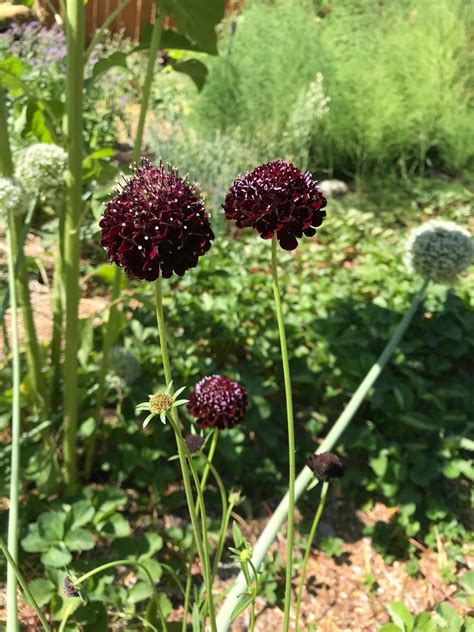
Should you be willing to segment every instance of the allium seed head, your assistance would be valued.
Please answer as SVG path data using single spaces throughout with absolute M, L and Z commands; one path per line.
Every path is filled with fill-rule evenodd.
M 201 448 L 204 442 L 204 438 L 199 435 L 195 434 L 190 434 L 185 437 L 185 442 L 188 449 L 191 454 L 198 452 Z
M 38 196 L 43 203 L 54 204 L 61 200 L 65 195 L 66 190 L 65 173 L 67 166 L 67 153 L 58 145 L 43 143 L 36 143 L 22 151 L 17 158 L 15 176 L 30 193 Z
M 406 248 L 405 263 L 410 271 L 415 271 L 427 279 L 440 283 L 450 283 L 455 281 L 458 275 L 466 269 L 474 261 L 474 246 L 471 234 L 465 229 L 451 222 L 432 220 L 412 231 L 409 237 Z
M 134 355 L 126 348 L 118 346 L 115 346 L 110 349 L 109 358 L 110 373 L 114 376 L 119 378 L 126 385 L 131 385 L 137 380 L 141 372 L 140 364 Z
M 0 215 L 5 216 L 10 212 L 12 212 L 17 215 L 22 215 L 26 210 L 28 204 L 27 195 L 24 189 L 19 182 L 11 178 L 0 177 Z
M 327 452 L 325 453 L 311 455 L 307 461 L 307 465 L 313 472 L 314 476 L 320 480 L 325 481 L 329 480 L 332 478 L 337 478 L 342 477 L 345 471 L 345 465 L 339 456 L 334 453 Z
M 222 429 L 231 428 L 241 422 L 245 414 L 248 401 L 246 389 L 240 383 L 218 375 L 212 375 L 204 378 L 198 382 L 189 397 L 188 408 L 190 412 L 196 419 L 201 428 L 215 428 Z
M 263 239 L 270 239 L 275 232 L 282 249 L 293 250 L 298 246 L 297 238 L 315 235 L 317 227 L 321 226 L 326 213 L 322 210 L 326 204 L 326 200 L 319 190 L 316 182 L 309 172 L 303 173 L 292 164 L 282 160 L 262 164 L 251 172 L 237 178 L 226 197 L 223 207 L 227 219 L 234 220 L 238 228 L 251 227 L 257 230 Z
M 156 167 L 144 159 L 140 167 L 135 168 L 133 176 L 108 203 L 100 223 L 102 236 L 101 244 L 107 251 L 110 261 L 124 268 L 127 275 L 153 282 L 161 275 L 166 278 L 175 273 L 181 276 L 189 269 L 197 265 L 199 257 L 209 250 L 214 236 L 200 194 L 178 175 L 178 171 L 161 163 Z
M 149 408 L 150 412 L 157 415 L 166 412 L 170 408 L 173 403 L 173 397 L 168 393 L 164 392 L 160 392 L 149 396 Z

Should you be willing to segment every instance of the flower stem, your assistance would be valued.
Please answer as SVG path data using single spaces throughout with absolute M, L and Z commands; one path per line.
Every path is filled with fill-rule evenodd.
M 67 65 L 66 84 L 67 141 L 68 159 L 67 185 L 68 201 L 65 220 L 64 251 L 64 286 L 67 290 L 66 295 L 66 311 L 64 373 L 64 435 L 63 439 L 64 461 L 64 482 L 69 492 L 77 486 L 77 430 L 79 399 L 78 394 L 78 371 L 79 323 L 78 312 L 80 291 L 79 287 L 80 265 L 80 224 L 82 216 L 83 158 L 83 97 L 85 12 L 83 0 L 68 0 L 66 7 Z
M 300 611 L 303 591 L 308 562 L 309 560 L 316 531 L 326 500 L 329 483 L 328 481 L 324 481 L 321 490 L 321 494 L 319 503 L 309 534 L 304 556 L 303 565 L 300 578 L 300 582 L 297 597 L 295 612 L 295 632 L 298 632 L 299 618 Z
M 212 434 L 211 443 L 207 457 L 205 457 L 205 465 L 200 485 L 201 485 L 201 490 L 204 492 L 206 485 L 207 480 L 214 456 L 218 440 L 219 430 L 215 429 Z
M 276 315 L 280 340 L 284 380 L 286 404 L 288 432 L 289 478 L 289 507 L 287 525 L 287 554 L 283 628 L 284 632 L 288 632 L 289 627 L 292 591 L 294 528 L 295 484 L 295 449 L 294 426 L 291 381 L 286 338 L 278 279 L 277 256 L 277 239 L 275 233 L 272 239 L 272 282 Z
M 208 543 L 201 533 L 199 526 L 188 467 L 186 451 L 187 449 L 181 432 L 179 416 L 177 408 L 172 407 L 169 419 L 175 434 L 186 497 L 196 544 L 202 567 L 206 586 L 207 600 L 212 632 L 217 632 L 212 591 L 212 586 L 209 568 Z M 167 343 L 162 301 L 161 278 L 158 278 L 155 283 L 156 312 L 165 380 L 168 385 L 172 382 L 172 378 Z M 197 484 L 198 494 L 201 487 Z
M 46 632 L 50 632 L 51 629 L 46 620 L 31 592 L 29 589 L 28 585 L 21 573 L 16 562 L 10 553 L 2 537 L 0 535 L 0 548 L 8 563 L 8 569 L 12 569 L 18 582 L 20 585 L 27 599 L 34 610 L 43 627 Z
M 109 365 L 109 352 L 115 336 L 118 311 L 118 301 L 123 273 L 121 267 L 116 267 L 111 298 L 111 303 L 103 341 L 101 365 L 99 371 L 98 387 L 96 395 L 95 428 L 89 440 L 86 453 L 85 476 L 89 480 L 93 464 L 96 441 L 96 435 L 100 422 L 105 390 L 105 382 Z M 142 90 L 141 105 L 132 158 L 133 163 L 138 162 L 142 149 L 144 129 L 149 103 L 151 88 L 153 80 L 157 55 L 160 43 L 164 16 L 155 8 L 155 21 L 153 27 L 146 72 Z
M 15 254 L 16 250 L 15 219 L 13 211 L 9 209 L 7 219 L 7 242 L 8 282 L 10 297 L 12 348 L 12 410 L 11 443 L 10 500 L 8 523 L 8 550 L 3 550 L 9 560 L 11 555 L 12 564 L 7 565 L 7 632 L 17 632 L 19 628 L 18 624 L 17 579 L 15 568 L 18 558 L 19 503 L 20 449 L 20 389 L 21 383 L 19 338 L 18 331 L 17 300 L 15 273 Z M 0 168 L 3 175 L 11 178 L 13 170 L 7 123 L 7 114 L 4 91 L 0 89 Z
M 382 353 L 354 394 L 349 403 L 337 420 L 315 453 L 329 452 L 337 442 L 353 418 L 365 397 L 380 375 L 400 341 L 413 318 L 424 296 L 429 281 L 425 281 L 419 290 L 413 297 L 411 305 L 398 325 Z M 289 494 L 288 491 L 281 501 L 263 530 L 255 546 L 252 561 L 258 570 L 286 518 L 290 507 Z M 228 594 L 220 610 L 218 617 L 218 632 L 227 632 L 231 623 L 231 616 L 237 604 L 241 601 L 245 586 L 245 578 L 240 573 L 231 590 Z M 298 476 L 295 482 L 295 501 L 299 499 L 314 476 L 311 470 L 305 466 Z

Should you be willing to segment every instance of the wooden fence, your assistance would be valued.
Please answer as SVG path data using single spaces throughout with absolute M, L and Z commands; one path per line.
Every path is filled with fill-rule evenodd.
M 154 0 L 131 0 L 118 17 L 110 26 L 110 30 L 114 32 L 123 30 L 127 36 L 138 42 L 142 26 L 152 21 L 153 15 Z M 86 31 L 89 38 L 95 31 L 121 2 L 123 0 L 89 0 L 86 6 Z M 235 13 L 240 9 L 244 0 L 233 0 L 227 2 L 227 13 Z M 43 9 L 47 9 L 47 3 L 43 0 L 39 0 Z M 59 6 L 59 0 L 53 0 L 53 4 L 57 7 Z M 165 28 L 169 26 L 169 22 L 165 21 Z M 203 3 L 207 0 L 201 0 Z

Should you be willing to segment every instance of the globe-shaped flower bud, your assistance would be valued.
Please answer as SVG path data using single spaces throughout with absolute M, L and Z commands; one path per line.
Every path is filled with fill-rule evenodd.
M 15 176 L 29 193 L 37 196 L 42 203 L 54 205 L 63 200 L 66 192 L 65 172 L 67 167 L 67 153 L 58 145 L 43 143 L 36 143 L 21 151 L 17 157 L 16 164 Z
M 102 237 L 101 244 L 107 251 L 110 261 L 124 268 L 126 275 L 149 281 L 155 281 L 160 275 L 167 278 L 175 273 L 181 276 L 189 269 L 197 265 L 199 257 L 209 250 L 214 236 L 200 194 L 171 167 L 166 167 L 161 163 L 157 168 L 145 159 L 140 167 L 135 168 L 133 175 L 108 203 L 100 223 Z
M 345 471 L 345 465 L 339 456 L 334 453 L 327 452 L 325 453 L 311 455 L 307 461 L 307 465 L 312 471 L 315 477 L 323 481 L 327 481 L 333 478 L 337 478 L 342 477 Z
M 12 212 L 17 215 L 22 215 L 27 210 L 28 201 L 26 192 L 19 182 L 11 178 L 0 177 L 0 215 L 4 217 L 10 212 Z
M 298 244 L 297 238 L 315 235 L 317 227 L 321 226 L 326 213 L 322 210 L 326 204 L 326 200 L 319 190 L 316 182 L 309 172 L 303 173 L 292 164 L 282 160 L 262 164 L 251 172 L 237 178 L 226 197 L 223 207 L 227 219 L 234 220 L 238 228 L 251 227 L 257 230 L 263 239 L 270 239 L 275 233 L 281 247 L 286 250 L 294 250 Z
M 471 235 L 467 230 L 454 223 L 438 220 L 432 220 L 412 231 L 409 237 L 406 248 L 405 263 L 410 271 L 415 271 L 427 279 L 440 283 L 453 283 L 459 274 L 468 268 L 474 259 L 474 246 Z
M 246 412 L 248 400 L 246 390 L 240 383 L 218 375 L 212 375 L 204 378 L 198 382 L 189 397 L 188 410 L 196 418 L 200 428 L 216 428 L 221 429 L 232 428 L 241 422 Z

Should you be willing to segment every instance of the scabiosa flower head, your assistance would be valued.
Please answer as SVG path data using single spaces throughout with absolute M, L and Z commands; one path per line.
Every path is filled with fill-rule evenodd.
M 339 456 L 334 453 L 327 452 L 325 453 L 311 455 L 307 461 L 307 466 L 312 470 L 315 477 L 323 481 L 327 481 L 333 478 L 337 478 L 342 477 L 345 471 L 345 465 Z
M 270 239 L 275 232 L 282 249 L 293 250 L 298 246 L 297 238 L 314 235 L 317 227 L 321 225 L 326 214 L 323 210 L 326 204 L 326 200 L 318 189 L 317 184 L 309 172 L 303 173 L 292 164 L 282 160 L 262 164 L 251 172 L 237 178 L 226 197 L 223 207 L 227 219 L 234 220 L 239 228 L 254 227 L 263 239 Z
M 149 409 L 152 414 L 158 415 L 164 413 L 170 409 L 173 403 L 173 397 L 169 393 L 165 392 L 160 392 L 149 396 Z
M 69 576 L 64 577 L 63 586 L 63 593 L 66 597 L 71 598 L 76 598 L 80 596 L 79 592 L 75 586 L 72 580 Z
M 202 436 L 195 434 L 190 434 L 185 437 L 185 443 L 190 453 L 193 454 L 199 451 L 204 443 L 204 439 Z
M 197 265 L 199 257 L 209 250 L 214 236 L 200 194 L 181 177 L 176 170 L 161 163 L 157 168 L 144 159 L 140 167 L 135 168 L 133 176 L 108 203 L 100 223 L 102 236 L 101 244 L 107 251 L 110 261 L 124 268 L 126 275 L 149 281 L 155 281 L 159 276 L 168 277 L 175 273 L 181 276 L 189 269 Z
M 28 204 L 27 195 L 24 189 L 19 182 L 11 178 L 0 177 L 0 214 L 6 216 L 9 211 L 19 215 L 23 214 L 26 210 Z
M 246 389 L 240 383 L 218 375 L 212 375 L 204 378 L 198 382 L 189 397 L 188 410 L 196 419 L 201 428 L 215 428 L 222 429 L 231 428 L 240 423 L 244 416 L 248 401 Z
M 54 204 L 61 200 L 65 195 L 66 190 L 65 173 L 67 166 L 67 153 L 58 145 L 44 143 L 35 143 L 19 153 L 16 163 L 15 176 L 30 193 L 38 196 L 41 202 L 48 204 Z
M 414 271 L 425 277 L 439 283 L 450 283 L 474 261 L 474 246 L 471 235 L 467 230 L 451 222 L 432 220 L 412 231 L 408 240 L 406 248 L 405 263 L 410 271 Z

